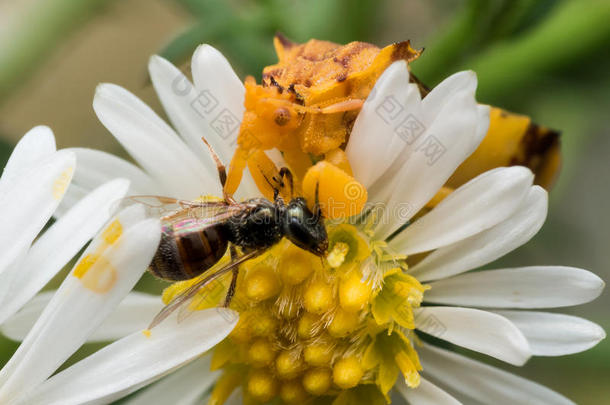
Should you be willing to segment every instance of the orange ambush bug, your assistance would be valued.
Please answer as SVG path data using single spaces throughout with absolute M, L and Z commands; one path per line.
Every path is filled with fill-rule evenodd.
M 322 160 L 327 166 L 321 165 L 316 168 L 325 171 L 341 184 L 353 183 L 358 189 L 356 193 L 361 196 L 356 205 L 349 208 L 350 212 L 343 210 L 331 213 L 326 209 L 328 198 L 341 199 L 340 193 L 330 196 L 323 184 L 319 188 L 319 202 L 325 217 L 341 217 L 358 214 L 366 200 L 366 190 L 351 177 L 351 169 L 342 148 L 346 143 L 357 115 L 378 78 L 391 63 L 398 60 L 412 61 L 420 55 L 421 51 L 413 49 L 408 41 L 394 44 L 381 49 L 373 45 L 361 42 L 353 42 L 344 46 L 325 41 L 311 40 L 304 44 L 296 44 L 278 34 L 273 41 L 280 62 L 264 69 L 262 84 L 257 84 L 252 76 L 245 80 L 245 110 L 238 138 L 238 146 L 230 165 L 225 191 L 230 194 L 236 190 L 241 180 L 243 170 L 248 166 L 255 181 L 266 196 L 270 196 L 272 189 L 267 179 L 275 177 L 277 169 L 263 151 L 276 147 L 281 151 L 286 162 L 295 176 L 295 185 L 311 205 L 315 199 L 314 190 L 321 173 L 314 179 L 308 180 L 306 174 L 311 171 L 312 159 Z M 306 187 L 302 187 L 303 183 L 312 183 Z
M 343 151 L 358 113 L 380 75 L 395 61 L 404 60 L 409 63 L 418 58 L 422 51 L 413 49 L 408 41 L 397 43 L 381 48 L 362 42 L 354 42 L 344 45 L 313 39 L 303 44 L 294 43 L 278 33 L 273 40 L 279 63 L 264 68 L 261 85 L 250 76 L 245 79 L 245 110 L 238 137 L 238 147 L 231 161 L 225 189 L 226 194 L 233 194 L 239 185 L 244 170 L 247 166 L 259 188 L 269 199 L 274 189 L 269 179 L 277 179 L 278 170 L 264 151 L 273 148 L 279 149 L 295 177 L 296 191 L 303 195 L 310 205 L 316 198 L 326 219 L 357 215 L 366 203 L 366 189 L 353 178 L 347 157 Z M 494 167 L 519 164 L 530 167 L 536 175 L 536 182 L 548 188 L 553 184 L 560 165 L 558 133 L 532 123 L 528 117 L 510 113 L 498 108 L 491 108 L 489 132 L 478 149 L 455 172 L 437 198 L 432 200 L 437 202 L 454 189 L 479 174 Z M 348 210 L 330 209 L 330 201 L 340 201 L 346 198 L 343 186 L 347 184 L 357 187 L 358 201 L 349 201 Z M 417 84 L 423 97 L 430 91 L 411 73 L 410 80 Z M 319 183 L 329 178 L 340 185 L 331 190 Z

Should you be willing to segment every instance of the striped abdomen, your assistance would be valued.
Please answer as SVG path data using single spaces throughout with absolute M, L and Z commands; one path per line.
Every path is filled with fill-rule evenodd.
M 218 224 L 200 229 L 189 231 L 189 223 L 183 223 L 171 225 L 164 229 L 159 247 L 154 257 L 149 269 L 152 274 L 160 278 L 173 281 L 186 280 L 198 276 L 218 262 L 226 252 L 228 245 L 222 225 Z

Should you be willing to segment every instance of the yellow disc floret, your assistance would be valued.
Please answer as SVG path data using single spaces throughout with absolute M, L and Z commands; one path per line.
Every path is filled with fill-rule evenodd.
M 299 320 L 297 324 L 297 328 L 298 337 L 304 340 L 313 337 L 316 333 L 316 327 L 320 320 L 320 317 L 314 314 L 310 313 L 305 313 Z
M 352 312 L 348 312 L 340 308 L 334 313 L 333 319 L 328 326 L 328 333 L 332 336 L 336 338 L 346 337 L 357 329 L 360 323 L 360 319 L 359 314 Z
M 287 404 L 297 404 L 301 403 L 307 399 L 308 395 L 303 386 L 300 380 L 292 380 L 292 381 L 281 382 L 280 393 L 280 398 Z
M 314 261 L 320 262 L 317 260 L 312 260 L 311 254 L 308 253 L 292 245 L 290 245 L 285 254 L 282 255 L 279 267 L 281 278 L 284 283 L 288 285 L 295 285 L 299 284 L 309 277 L 314 270 L 315 266 Z
M 302 359 L 299 353 L 294 352 L 284 351 L 277 356 L 276 363 L 276 370 L 279 377 L 283 379 L 292 379 L 298 375 L 302 368 Z
M 321 280 L 315 280 L 307 286 L 304 295 L 304 306 L 307 311 L 314 314 L 321 314 L 329 310 L 334 304 L 333 287 L 327 283 Z
M 261 402 L 266 402 L 272 399 L 276 395 L 277 389 L 277 383 L 271 374 L 262 370 L 257 370 L 250 375 L 247 384 L 247 390 L 250 395 Z
M 329 366 L 333 357 L 333 351 L 334 347 L 330 343 L 322 342 L 318 342 L 306 346 L 304 350 L 304 358 L 305 362 L 312 366 Z
M 254 341 L 250 347 L 248 351 L 248 356 L 252 364 L 256 366 L 263 366 L 269 364 L 274 360 L 275 354 L 272 345 L 265 339 L 260 338 Z
M 353 312 L 362 310 L 367 305 L 369 301 L 372 289 L 370 285 L 362 280 L 362 276 L 357 272 L 352 272 L 342 280 L 339 287 L 339 299 L 341 308 L 349 312 Z
M 255 314 L 255 321 L 250 324 L 251 333 L 255 336 L 268 336 L 273 333 L 278 323 L 276 319 L 271 315 L 265 312 Z
M 314 368 L 316 369 L 311 369 L 306 372 L 303 377 L 303 385 L 306 391 L 314 395 L 321 395 L 327 392 L 331 385 L 331 370 L 324 368 Z
M 364 373 L 364 371 L 357 357 L 351 356 L 337 361 L 333 368 L 333 380 L 336 385 L 342 389 L 346 389 L 354 387 L 359 383 Z
M 249 299 L 256 301 L 263 301 L 277 294 L 280 288 L 280 282 L 273 268 L 263 264 L 251 270 L 245 278 L 246 294 Z

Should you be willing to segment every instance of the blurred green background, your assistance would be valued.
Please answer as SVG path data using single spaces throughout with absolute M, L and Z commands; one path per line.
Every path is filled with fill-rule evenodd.
M 59 147 L 86 146 L 123 154 L 120 148 L 95 117 L 90 104 L 97 82 L 114 82 L 129 89 L 163 114 L 147 78 L 146 67 L 150 54 L 159 53 L 187 70 L 191 53 L 199 43 L 210 43 L 225 53 L 242 79 L 246 73 L 260 77 L 261 67 L 275 62 L 271 38 L 278 29 L 297 42 L 313 38 L 342 42 L 367 41 L 381 46 L 410 38 L 415 47 L 426 47 L 423 55 L 411 68 L 427 85 L 434 85 L 451 72 L 468 68 L 476 70 L 479 78 L 478 100 L 532 116 L 535 122 L 561 130 L 564 160 L 561 178 L 551 194 L 550 214 L 544 229 L 527 245 L 500 261 L 499 266 L 542 264 L 564 264 L 590 269 L 606 280 L 610 279 L 610 215 L 607 208 L 610 197 L 610 127 L 607 123 L 610 112 L 610 0 L 411 0 L 407 1 L 341 0 L 233 0 L 3 0 L 0 4 L 0 168 L 17 140 L 32 126 L 43 124 L 53 127 Z M 580 404 L 603 404 L 610 403 L 610 343 L 604 341 L 589 352 L 561 358 L 535 358 L 524 368 L 504 367 L 554 388 Z M 610 330 L 610 293 L 606 292 L 595 302 L 567 310 L 592 320 Z M 0 337 L 0 366 L 7 360 L 18 345 Z M 157 292 L 163 286 L 147 278 L 138 287 Z M 88 344 L 75 358 L 100 348 Z

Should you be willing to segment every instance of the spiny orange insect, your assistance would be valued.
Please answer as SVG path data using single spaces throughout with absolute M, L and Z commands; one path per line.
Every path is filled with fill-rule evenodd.
M 279 63 L 264 68 L 260 85 L 249 75 L 245 81 L 245 110 L 238 137 L 238 146 L 230 165 L 225 191 L 230 195 L 238 188 L 244 169 L 248 167 L 256 183 L 266 196 L 270 197 L 277 184 L 271 184 L 270 179 L 278 178 L 276 167 L 263 151 L 278 148 L 295 176 L 295 187 L 311 205 L 317 198 L 325 216 L 330 218 L 343 217 L 359 213 L 366 201 L 366 189 L 351 176 L 351 168 L 343 151 L 358 113 L 378 78 L 389 65 L 398 60 L 404 60 L 409 63 L 418 58 L 422 51 L 412 48 L 409 41 L 396 43 L 382 48 L 363 42 L 354 42 L 344 45 L 313 39 L 301 45 L 293 42 L 278 33 L 273 40 Z M 445 194 L 478 174 L 495 167 L 516 164 L 526 165 L 536 172 L 538 183 L 548 187 L 552 184 L 559 167 L 559 145 L 557 133 L 532 123 L 528 117 L 513 114 L 497 108 L 492 108 L 490 128 L 486 137 L 477 151 L 463 163 L 446 185 Z M 345 186 L 356 187 L 356 200 L 346 201 Z M 423 97 L 429 90 L 411 73 L 410 80 L 418 85 Z M 321 179 L 333 178 L 331 189 L 320 184 Z M 328 201 L 334 201 L 345 208 L 331 210 Z

